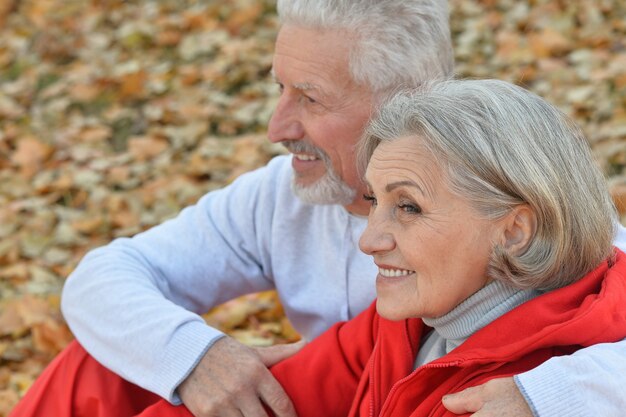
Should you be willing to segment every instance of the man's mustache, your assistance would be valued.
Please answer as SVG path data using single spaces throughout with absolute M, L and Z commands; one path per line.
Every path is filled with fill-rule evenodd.
M 316 157 L 325 161 L 329 159 L 324 151 L 317 147 L 311 144 L 301 140 L 293 140 L 291 141 L 286 141 L 282 142 L 283 146 L 289 151 L 293 153 L 305 153 L 314 155 Z

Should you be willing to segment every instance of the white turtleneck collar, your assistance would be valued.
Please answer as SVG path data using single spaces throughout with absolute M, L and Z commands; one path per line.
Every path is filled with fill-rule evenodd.
M 439 358 L 450 352 L 464 342 L 471 335 L 507 312 L 541 294 L 541 292 L 534 290 L 520 290 L 500 281 L 493 281 L 472 295 L 452 310 L 443 316 L 432 319 L 423 319 L 424 323 L 433 328 L 432 332 L 424 338 L 415 362 L 415 368 Z

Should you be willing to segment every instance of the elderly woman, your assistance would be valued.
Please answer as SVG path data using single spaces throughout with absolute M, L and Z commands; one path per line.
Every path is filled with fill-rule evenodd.
M 596 343 L 617 341 L 626 337 L 626 255 L 612 247 L 616 213 L 601 174 L 595 166 L 583 135 L 563 114 L 534 94 L 501 81 L 444 81 L 426 85 L 421 90 L 394 96 L 369 126 L 359 152 L 370 192 L 363 197 L 372 203 L 367 227 L 360 241 L 361 249 L 372 256 L 379 268 L 376 303 L 352 321 L 338 324 L 289 359 L 271 368 L 295 404 L 298 416 L 451 416 L 442 404 L 442 396 L 498 377 L 516 375 L 549 359 Z M 143 416 L 191 416 L 187 410 L 161 401 L 136 414 Z

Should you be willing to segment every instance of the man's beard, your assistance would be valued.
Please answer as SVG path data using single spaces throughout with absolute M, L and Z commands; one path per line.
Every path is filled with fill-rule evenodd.
M 306 185 L 298 184 L 295 175 L 292 181 L 292 189 L 295 195 L 305 203 L 314 204 L 332 204 L 347 205 L 353 202 L 357 191 L 353 189 L 344 182 L 335 171 L 328 155 L 322 150 L 303 141 L 288 141 L 283 143 L 286 148 L 293 153 L 302 153 L 311 154 L 320 159 L 324 164 L 326 168 L 325 174 L 319 179 L 312 184 Z

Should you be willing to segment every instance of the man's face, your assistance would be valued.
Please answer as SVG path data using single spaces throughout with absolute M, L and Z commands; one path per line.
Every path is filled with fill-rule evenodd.
M 367 87 L 358 85 L 352 79 L 349 73 L 348 62 L 351 40 L 344 32 L 315 30 L 286 25 L 280 30 L 276 43 L 273 64 L 274 76 L 281 90 L 280 99 L 269 124 L 268 134 L 271 142 L 282 142 L 293 155 L 294 185 L 297 195 L 311 203 L 336 203 L 345 205 L 348 210 L 360 214 L 367 214 L 367 206 L 360 197 L 364 188 L 356 170 L 355 157 L 355 146 L 371 113 L 372 95 Z

